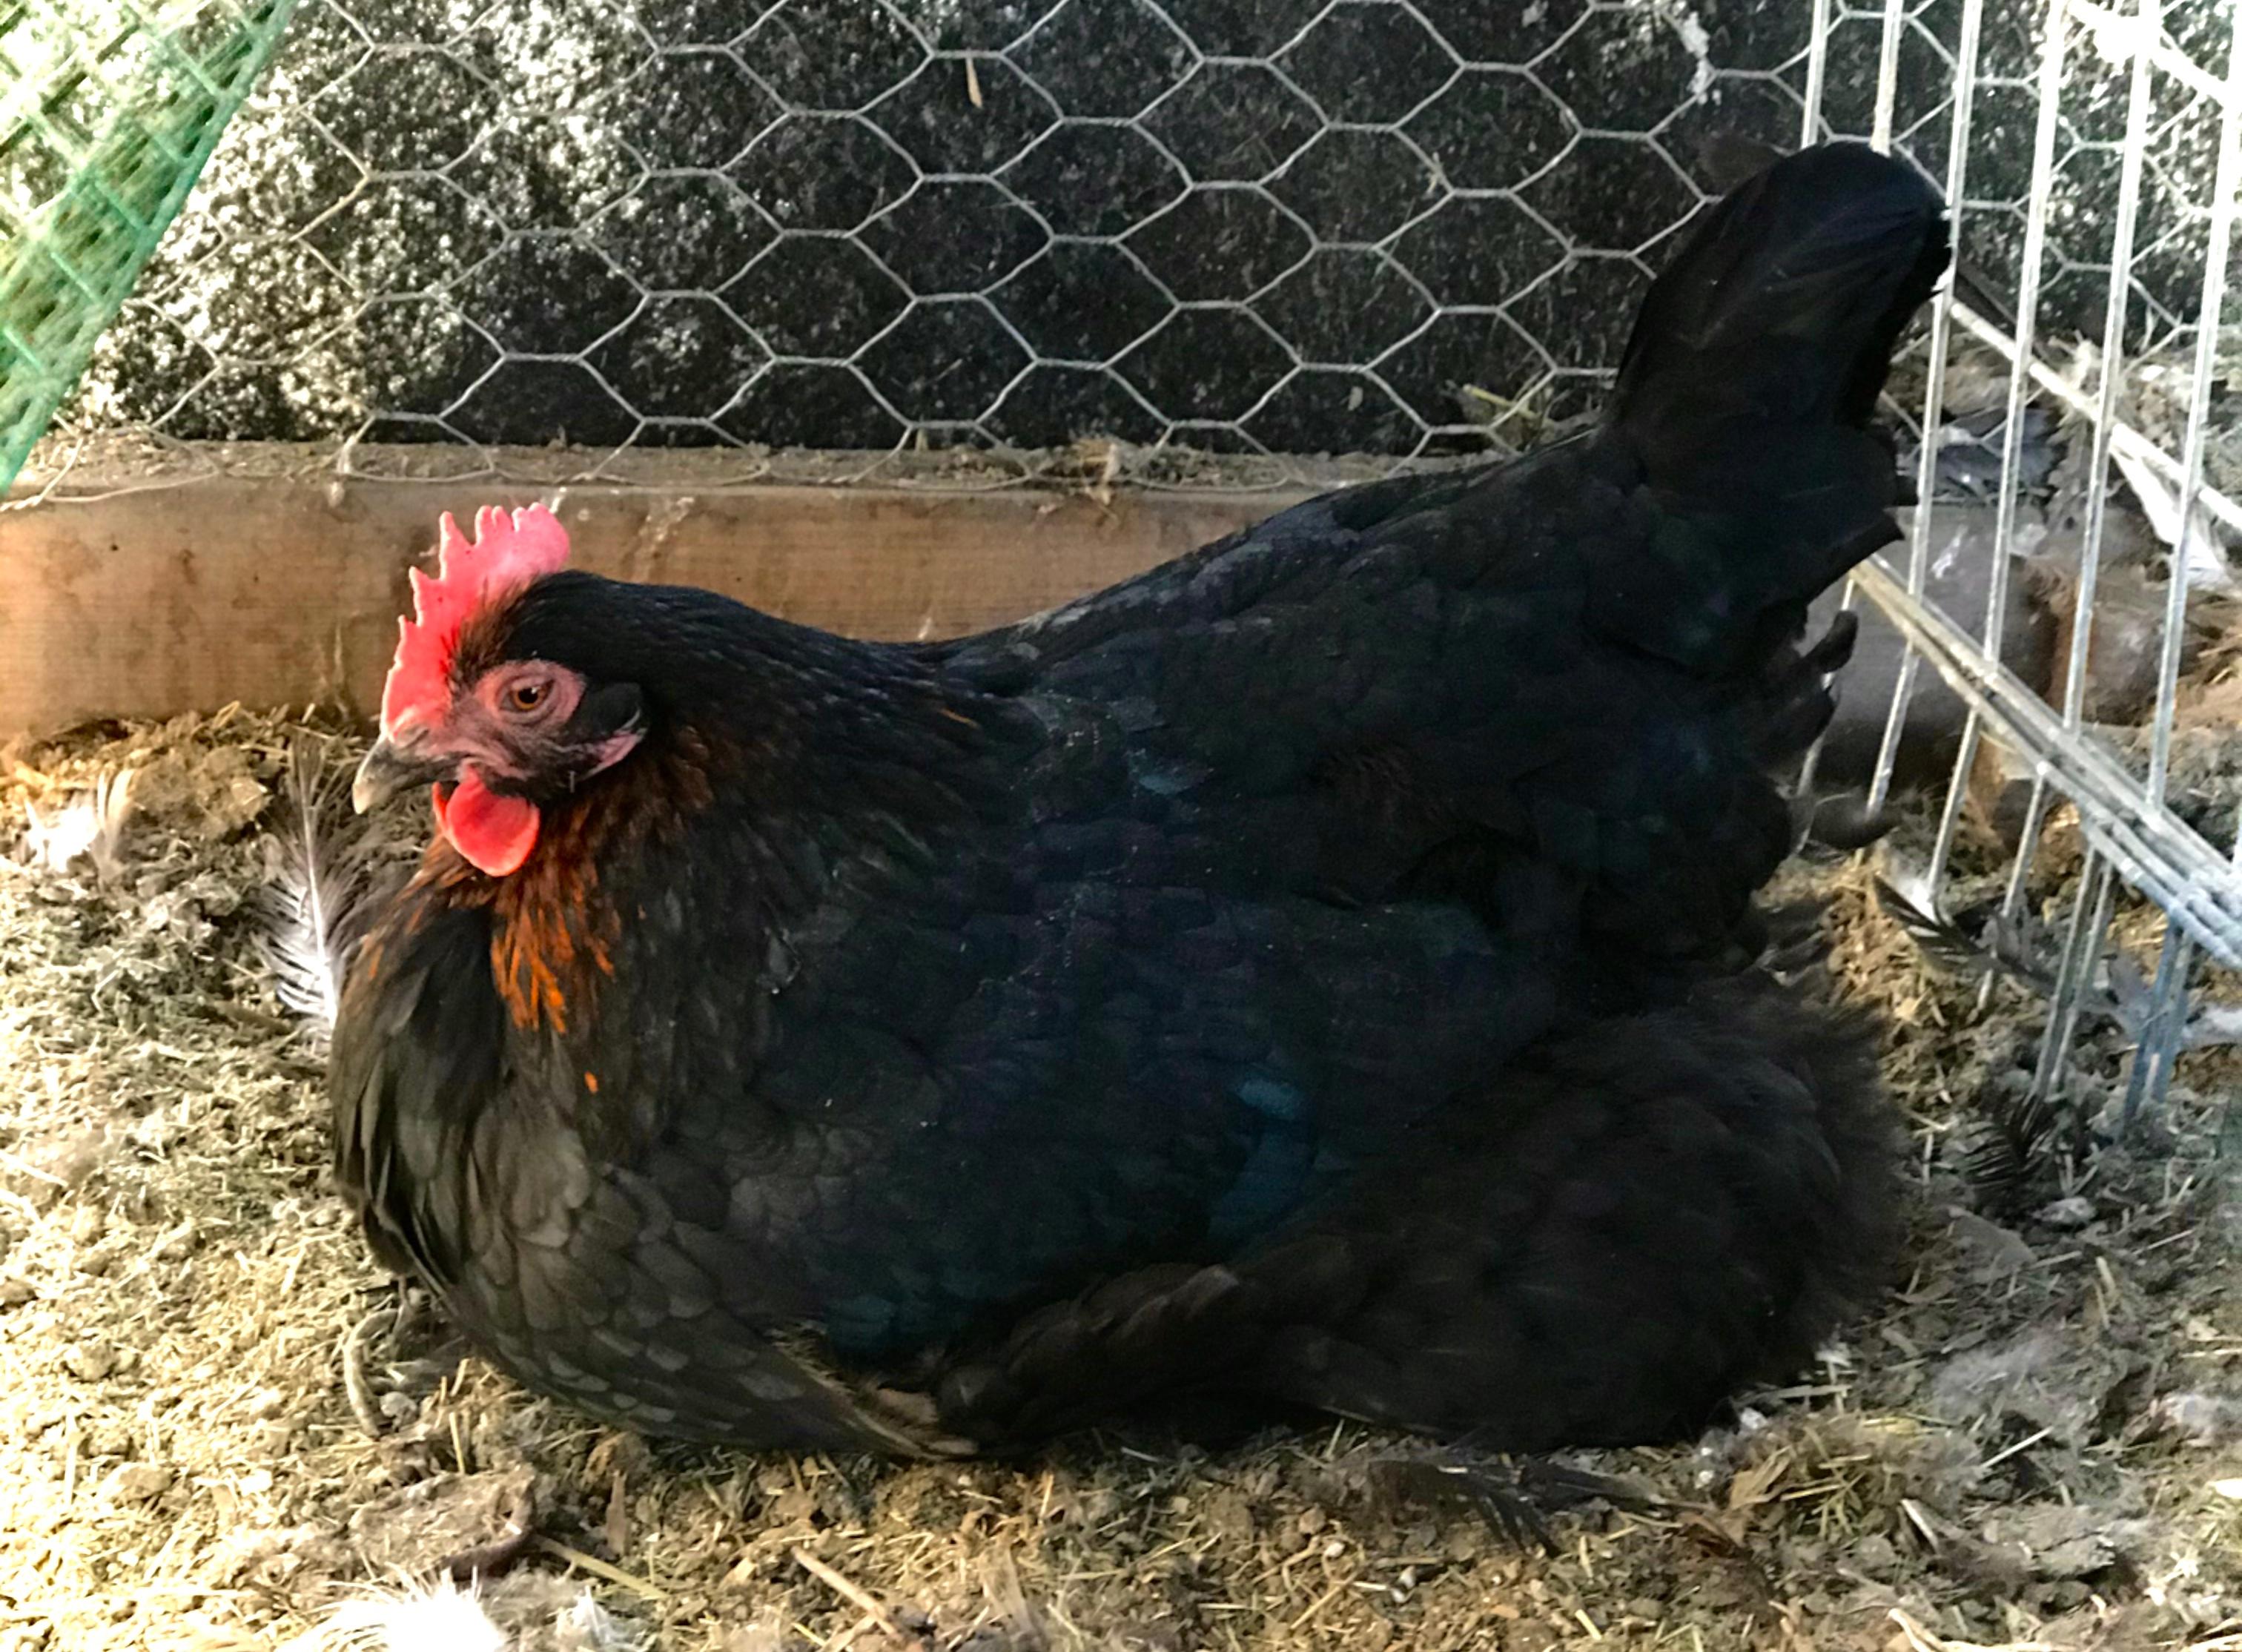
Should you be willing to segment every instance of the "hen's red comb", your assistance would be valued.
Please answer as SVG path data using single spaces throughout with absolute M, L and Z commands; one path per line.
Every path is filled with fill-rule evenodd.
M 511 514 L 488 506 L 477 512 L 474 540 L 466 539 L 449 512 L 440 518 L 439 574 L 432 580 L 417 567 L 409 571 L 416 613 L 412 621 L 400 619 L 399 647 L 383 689 L 380 724 L 383 734 L 393 735 L 407 725 L 440 717 L 449 704 L 449 671 L 462 626 L 484 605 L 566 565 L 569 547 L 567 531 L 544 506 L 534 505 Z

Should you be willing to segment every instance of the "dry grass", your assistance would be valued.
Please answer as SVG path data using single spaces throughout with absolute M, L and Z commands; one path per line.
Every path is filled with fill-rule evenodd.
M 1521 1552 L 1465 1510 L 1397 1499 L 1377 1465 L 1413 1447 L 1353 1428 L 1271 1435 L 1216 1455 L 1090 1439 L 1029 1465 L 908 1467 L 657 1448 L 589 1426 L 433 1346 L 442 1331 L 374 1272 L 327 1189 L 318 1058 L 265 985 L 246 897 L 264 875 L 258 836 L 291 731 L 282 720 L 239 715 L 160 729 L 94 731 L 0 760 L 0 1649 L 276 1648 L 308 1632 L 363 1588 L 500 1538 L 525 1505 L 542 1536 L 487 1597 L 520 1645 L 887 1652 L 909 1645 L 1004 1652 L 1630 1648 L 2210 1647 L 2242 1604 L 2235 1548 L 2242 1474 L 2242 1298 L 2212 1147 L 2231 1058 L 2190 1055 L 2168 1152 L 2104 1152 L 2004 1206 L 1975 1209 L 1954 1165 L 1966 1120 L 2031 1052 L 2028 1004 L 1929 974 L 1854 866 L 1794 871 L 1829 891 L 1840 972 L 1890 1016 L 1889 1071 L 1921 1151 L 1912 1275 L 1888 1309 L 1782 1393 L 1755 1397 L 1732 1425 L 1685 1447 L 1582 1456 L 1658 1494 L 1652 1513 L 1581 1510 L 1556 1516 L 1554 1553 Z M 2089 1088 L 2118 1076 L 2118 1051 L 2099 1033 L 2080 1052 Z M 357 1330 L 363 1388 L 349 1393 L 341 1346 Z

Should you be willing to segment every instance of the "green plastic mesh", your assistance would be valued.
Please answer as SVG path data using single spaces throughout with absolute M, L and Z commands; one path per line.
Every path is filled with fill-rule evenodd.
M 6 493 L 31 447 L 82 374 L 94 346 L 185 200 L 227 123 L 267 65 L 295 0 L 0 0 L 0 494 Z

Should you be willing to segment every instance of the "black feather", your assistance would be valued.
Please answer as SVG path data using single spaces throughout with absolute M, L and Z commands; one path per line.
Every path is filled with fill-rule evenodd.
M 1601 622 L 1661 656 L 1702 667 L 1728 665 L 1767 644 L 1748 621 L 1794 630 L 1809 601 L 1872 550 L 1899 537 L 1890 514 L 1902 494 L 1892 444 L 1869 426 L 1896 342 L 1947 265 L 1950 245 L 1938 194 L 1911 168 L 1858 144 L 1841 144 L 1810 149 L 1769 167 L 1699 217 L 1646 299 L 1622 357 L 1608 414 L 1610 447 L 1633 455 L 1671 517 L 1648 558 L 1635 551 L 1599 568 L 1596 596 Z
M 2037 1093 L 2021 1071 L 2007 1075 L 1990 1087 L 1960 1148 L 1960 1173 L 1976 1207 L 1993 1216 L 2013 1216 L 2034 1204 L 2034 1195 L 2045 1189 L 2064 1142 L 2063 1120 L 2050 1099 Z
M 1969 979 L 1996 974 L 2017 981 L 2043 996 L 2051 996 L 2056 984 L 2053 974 L 2038 955 L 2024 925 L 1991 916 L 1979 936 L 1975 937 L 1961 924 L 1881 876 L 1875 885 L 1880 910 L 1904 930 L 1934 969 Z

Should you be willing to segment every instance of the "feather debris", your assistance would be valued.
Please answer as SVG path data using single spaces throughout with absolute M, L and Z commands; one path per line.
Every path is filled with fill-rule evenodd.
M 91 789 L 79 792 L 58 808 L 47 811 L 34 801 L 28 809 L 30 859 L 60 874 L 82 856 L 91 861 L 101 883 L 113 883 L 122 867 L 121 848 L 124 829 L 131 816 L 133 787 L 139 770 L 131 768 L 104 773 Z
M 2024 927 L 1995 916 L 1977 938 L 1943 912 L 1924 878 L 1896 867 L 1875 879 L 1878 907 L 1909 935 L 1933 966 L 1967 977 L 1998 973 L 2020 982 L 2043 996 L 2051 996 L 2056 984 L 2053 974 Z
M 2151 977 L 2131 958 L 2118 952 L 2109 961 L 2109 1016 L 2129 1040 L 2138 1042 L 2146 1035 L 2158 1009 Z M 2205 1002 L 2190 1009 L 2180 1027 L 2178 1047 L 2181 1050 L 2219 1049 L 2242 1044 L 2242 1005 Z
M 276 994 L 287 1009 L 304 1017 L 315 1038 L 324 1040 L 335 1024 L 349 959 L 382 883 L 383 858 L 372 825 L 353 815 L 347 799 L 352 768 L 333 759 L 323 742 L 306 738 L 293 743 L 282 785 L 282 806 L 266 841 L 270 879 L 257 901 L 263 928 L 258 940 Z
M 2043 997 L 2052 997 L 2056 984 L 2054 965 L 2046 944 L 2035 944 L 2026 925 L 1994 916 L 1979 937 L 1973 937 L 1958 921 L 1943 914 L 1922 875 L 1896 868 L 1875 880 L 1879 909 L 1904 930 L 1934 967 L 1966 978 L 2000 974 L 2022 984 Z M 2089 1020 L 2111 1024 L 2128 1043 L 2140 1040 L 2156 1011 L 2151 983 L 2137 964 L 2119 950 L 2098 959 L 2093 972 L 2079 991 L 2079 1012 Z M 2178 1047 L 2190 1050 L 2242 1044 L 2242 1006 L 2207 1004 L 2193 1008 L 2182 1027 Z
M 409 1584 L 394 1593 L 377 1591 L 339 1607 L 310 1639 L 303 1652 L 509 1652 L 512 1642 L 484 1610 L 478 1588 L 460 1587 L 445 1576 L 427 1585 Z
M 1960 1171 L 1978 1209 L 2004 1216 L 2019 1213 L 2033 1202 L 2033 1193 L 2065 1148 L 2077 1149 L 2076 1132 L 2065 1133 L 2065 1120 L 2051 1100 L 2021 1082 L 1995 1087 L 1960 1140 Z
M 487 1595 L 480 1581 L 461 1582 L 440 1573 L 430 1579 L 406 1577 L 394 1586 L 366 1585 L 359 1595 L 335 1607 L 313 1628 L 284 1643 L 279 1652 L 650 1652 L 651 1640 L 641 1627 L 604 1608 L 586 1587 L 569 1590 L 557 1578 L 530 1593 Z

